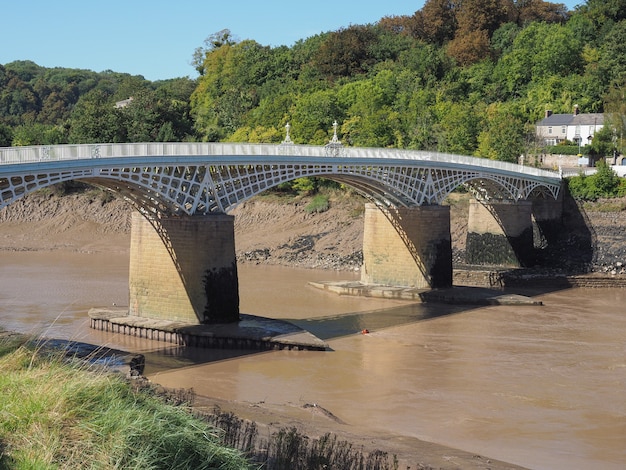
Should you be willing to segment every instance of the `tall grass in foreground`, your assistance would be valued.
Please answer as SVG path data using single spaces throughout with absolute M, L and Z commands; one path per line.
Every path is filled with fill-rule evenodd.
M 222 446 L 217 429 L 192 416 L 187 407 L 169 405 L 148 391 L 136 391 L 120 376 L 103 372 L 95 372 L 76 365 L 69 365 L 59 357 L 46 357 L 23 345 L 8 344 L 0 338 L 0 469 L 228 469 L 238 470 L 252 468 L 241 452 Z

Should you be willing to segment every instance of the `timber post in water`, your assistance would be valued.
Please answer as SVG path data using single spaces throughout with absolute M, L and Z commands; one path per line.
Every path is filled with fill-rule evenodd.
M 161 319 L 195 324 L 208 323 L 230 323 L 239 321 L 239 300 L 234 238 L 234 217 L 226 214 L 165 216 L 149 218 L 135 212 L 132 218 L 129 279 L 129 315 L 154 319 Z

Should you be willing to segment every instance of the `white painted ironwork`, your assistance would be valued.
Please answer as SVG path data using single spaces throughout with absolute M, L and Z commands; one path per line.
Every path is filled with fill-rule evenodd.
M 294 144 L 290 137 L 290 127 L 291 127 L 289 123 L 288 122 L 285 126 L 286 132 L 286 136 L 284 140 L 283 140 L 281 144 L 284 145 L 290 145 Z
M 343 151 L 344 149 L 343 145 L 338 138 L 337 132 L 338 124 L 336 120 L 333 123 L 333 136 L 331 140 L 326 144 L 325 148 L 327 156 L 336 157 L 343 156 L 345 155 Z
M 351 186 L 377 203 L 390 207 L 439 204 L 460 185 L 467 185 L 483 199 L 524 200 L 539 194 L 557 198 L 562 177 L 557 173 L 496 161 L 443 153 L 392 149 L 341 147 L 341 153 L 328 155 L 326 147 L 289 144 L 283 145 L 226 143 L 130 143 L 126 144 L 98 144 L 0 148 L 0 208 L 33 191 L 62 181 L 78 180 L 122 194 L 142 210 L 154 213 L 174 213 L 201 214 L 227 212 L 240 203 L 272 187 L 297 178 L 314 176 L 325 177 Z

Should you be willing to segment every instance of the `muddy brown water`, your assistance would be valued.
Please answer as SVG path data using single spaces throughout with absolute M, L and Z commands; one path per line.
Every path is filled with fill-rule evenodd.
M 58 252 L 0 252 L 0 326 L 5 329 L 94 343 L 146 354 L 146 374 L 154 381 L 173 387 L 193 387 L 197 394 L 254 403 L 297 404 L 316 403 L 335 414 L 340 420 L 385 434 L 403 434 L 442 444 L 534 469 L 626 469 L 626 289 L 568 289 L 537 295 L 543 306 L 452 307 L 340 296 L 310 288 L 307 281 L 354 279 L 357 274 L 273 267 L 239 267 L 241 312 L 290 320 L 326 340 L 332 350 L 320 352 L 185 351 L 167 344 L 109 334 L 89 329 L 86 312 L 92 306 L 127 305 L 128 255 Z

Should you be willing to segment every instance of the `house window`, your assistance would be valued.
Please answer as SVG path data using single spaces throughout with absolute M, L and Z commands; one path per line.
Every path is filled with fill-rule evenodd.
M 562 126 L 562 134 L 566 134 L 567 132 L 567 128 L 566 126 Z
M 550 127 L 552 126 L 548 127 L 548 134 L 552 134 L 552 127 Z

